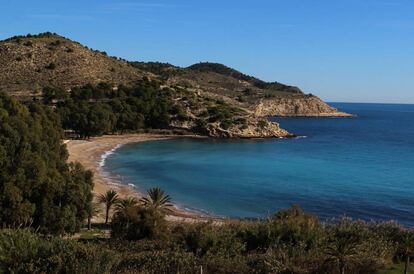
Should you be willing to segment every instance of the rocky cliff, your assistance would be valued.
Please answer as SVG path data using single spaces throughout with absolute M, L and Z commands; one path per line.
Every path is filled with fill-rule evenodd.
M 352 115 L 347 113 L 341 112 L 325 103 L 319 98 L 315 96 L 309 95 L 303 96 L 297 96 L 286 98 L 282 98 L 264 99 L 255 105 L 253 110 L 256 116 L 260 117 L 275 116 L 309 117 L 352 117 Z
M 207 127 L 208 134 L 210 137 L 229 138 L 285 138 L 294 137 L 294 135 L 285 130 L 280 127 L 278 123 L 259 120 L 259 122 L 250 123 L 246 126 L 234 126 L 228 129 L 223 129 L 217 124 L 212 124 Z M 261 121 L 264 124 L 260 124 Z

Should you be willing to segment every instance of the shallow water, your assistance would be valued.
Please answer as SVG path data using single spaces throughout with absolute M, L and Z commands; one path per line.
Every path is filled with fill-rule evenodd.
M 358 118 L 273 118 L 290 132 L 307 137 L 287 140 L 194 140 L 186 139 L 162 141 L 156 141 L 125 145 L 106 158 L 104 169 L 124 183 L 132 183 L 141 191 L 157 185 L 162 188 L 181 206 L 205 211 L 212 214 L 231 217 L 262 217 L 293 204 L 299 204 L 306 210 L 326 219 L 344 215 L 367 220 L 396 220 L 406 225 L 414 226 L 414 105 L 364 104 L 332 104 L 343 111 L 357 114 Z

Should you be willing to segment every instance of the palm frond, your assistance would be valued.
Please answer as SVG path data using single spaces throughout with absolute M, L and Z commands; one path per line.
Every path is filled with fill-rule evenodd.
M 162 212 L 171 212 L 171 206 L 172 208 L 171 200 L 170 196 L 165 194 L 165 192 L 161 189 L 158 187 L 154 187 L 156 188 L 152 188 L 147 191 L 147 196 L 142 198 L 140 200 L 142 204 L 146 207 L 161 211 Z

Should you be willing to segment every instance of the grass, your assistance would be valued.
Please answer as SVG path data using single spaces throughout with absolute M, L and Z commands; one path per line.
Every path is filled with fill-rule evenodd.
M 108 238 L 110 233 L 109 230 L 101 229 L 93 229 L 89 230 L 85 229 L 76 234 L 76 238 L 84 240 L 88 240 L 97 239 Z
M 379 272 L 379 274 L 400 274 L 404 273 L 404 264 L 402 263 L 398 263 L 400 264 L 394 264 L 389 267 L 388 268 L 384 270 Z M 413 274 L 414 274 L 414 264 L 411 264 L 409 268 L 409 269 L 408 273 Z

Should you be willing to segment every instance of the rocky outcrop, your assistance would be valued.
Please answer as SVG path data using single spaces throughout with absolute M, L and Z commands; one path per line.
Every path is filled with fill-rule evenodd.
M 218 124 L 210 124 L 207 128 L 208 135 L 212 137 L 227 138 L 286 138 L 295 136 L 287 131 L 279 127 L 279 124 L 274 122 L 269 122 L 265 120 L 260 120 L 255 123 L 250 123 L 242 127 L 240 126 L 234 126 L 228 129 L 220 128 Z
M 319 98 L 315 96 L 309 95 L 305 95 L 303 96 L 296 96 L 281 98 L 264 99 L 255 105 L 254 110 L 255 115 L 260 117 L 273 116 L 281 116 L 304 117 L 352 117 L 352 115 L 347 113 L 341 112 L 325 103 Z

